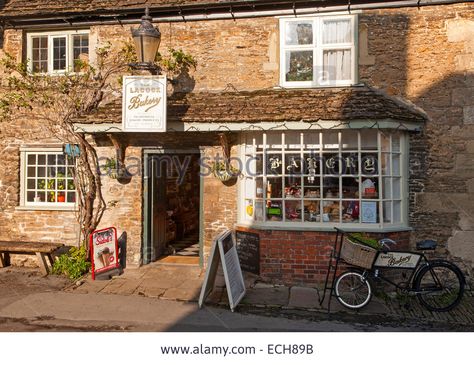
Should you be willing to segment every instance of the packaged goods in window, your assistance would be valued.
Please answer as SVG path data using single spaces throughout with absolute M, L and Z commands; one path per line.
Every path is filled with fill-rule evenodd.
M 320 202 L 318 201 L 305 201 L 304 204 L 305 217 L 305 221 L 314 222 L 320 221 Z
M 342 217 L 343 222 L 358 222 L 359 220 L 359 201 L 343 201 L 342 204 L 343 208 L 343 212 Z

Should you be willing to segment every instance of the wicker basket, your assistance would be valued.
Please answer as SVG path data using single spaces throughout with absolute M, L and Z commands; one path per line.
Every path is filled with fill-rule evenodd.
M 364 268 L 369 269 L 371 268 L 375 258 L 377 250 L 362 244 L 357 243 L 351 240 L 347 237 L 344 237 L 341 250 L 340 256 L 343 260 L 352 265 L 357 266 Z

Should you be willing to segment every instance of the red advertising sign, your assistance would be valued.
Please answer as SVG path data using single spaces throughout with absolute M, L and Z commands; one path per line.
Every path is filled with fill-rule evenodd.
M 92 268 L 92 279 L 95 280 L 95 275 L 112 269 L 118 268 L 119 264 L 118 255 L 118 246 L 116 229 L 113 227 L 103 229 L 94 231 L 90 236 L 90 249 Z

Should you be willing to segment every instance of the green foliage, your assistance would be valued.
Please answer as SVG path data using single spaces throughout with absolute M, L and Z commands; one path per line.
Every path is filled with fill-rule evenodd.
M 376 249 L 380 249 L 381 247 L 377 239 L 371 238 L 367 236 L 362 233 L 353 233 L 348 237 L 350 238 L 354 238 L 354 241 Z
M 89 271 L 91 265 L 87 260 L 87 251 L 85 245 L 80 247 L 72 247 L 69 252 L 58 257 L 53 266 L 53 273 L 57 275 L 65 275 L 71 279 L 75 280 L 81 277 Z

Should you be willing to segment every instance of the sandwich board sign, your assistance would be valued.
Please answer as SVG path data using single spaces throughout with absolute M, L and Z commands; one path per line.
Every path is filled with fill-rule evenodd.
M 90 254 L 92 266 L 91 270 L 92 272 L 92 280 L 95 280 L 97 274 L 104 273 L 119 268 L 118 251 L 118 246 L 116 228 L 112 227 L 94 231 L 90 236 Z
M 214 240 L 211 251 L 209 261 L 199 299 L 199 308 L 202 308 L 205 300 L 212 291 L 214 286 L 217 270 L 220 262 L 223 270 L 230 308 L 232 312 L 244 296 L 246 292 L 243 276 L 239 261 L 236 244 L 234 237 L 231 230 L 226 230 L 217 236 Z

